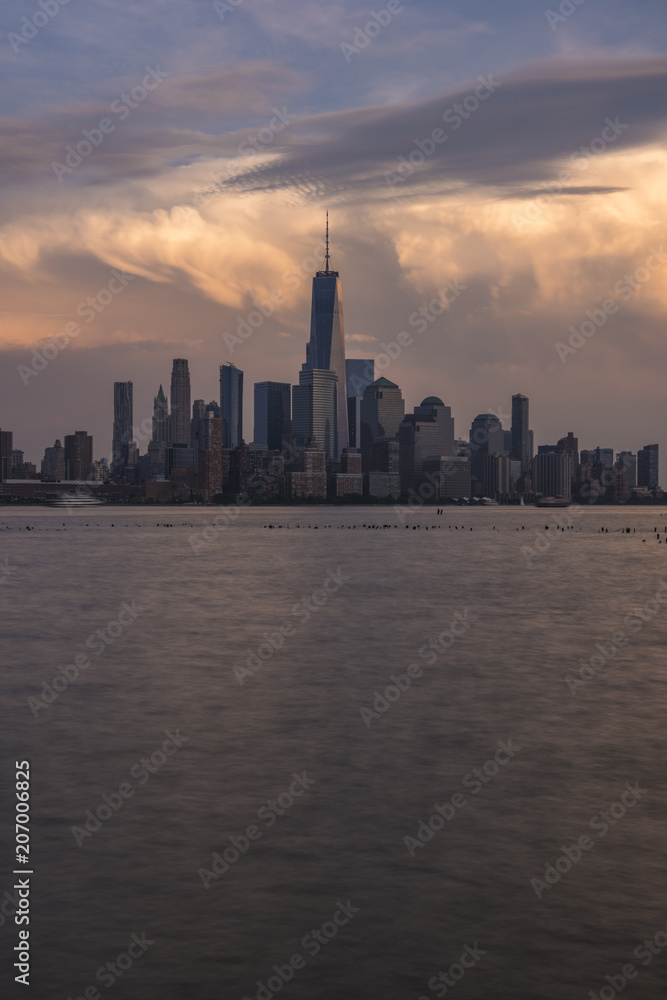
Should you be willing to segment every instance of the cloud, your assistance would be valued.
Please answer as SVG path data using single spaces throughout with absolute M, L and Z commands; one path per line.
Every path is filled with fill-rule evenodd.
M 667 123 L 661 95 L 667 81 L 667 57 L 617 58 L 590 52 L 583 57 L 557 57 L 536 62 L 502 76 L 488 78 L 493 92 L 480 102 L 473 98 L 478 80 L 447 93 L 402 106 L 363 108 L 315 116 L 297 123 L 274 147 L 281 157 L 270 164 L 256 166 L 237 179 L 238 190 L 274 190 L 288 187 L 329 197 L 344 192 L 361 197 L 386 196 L 389 190 L 385 173 L 400 176 L 392 190 L 394 194 L 442 194 L 466 184 L 508 188 L 551 177 L 558 163 L 600 138 L 609 118 L 622 128 L 617 141 L 625 147 L 638 147 L 664 136 Z M 401 159 L 413 155 L 414 170 L 401 169 Z M 447 135 L 438 145 L 430 137 L 440 127 Z M 434 146 L 432 156 L 419 151 Z

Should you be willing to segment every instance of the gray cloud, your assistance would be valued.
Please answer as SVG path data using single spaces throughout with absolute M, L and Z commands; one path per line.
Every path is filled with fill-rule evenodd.
M 626 126 L 610 149 L 637 147 L 664 135 L 667 118 L 662 97 L 667 81 L 667 57 L 622 58 L 591 54 L 574 58 L 551 58 L 499 77 L 500 87 L 457 127 L 443 123 L 443 114 L 473 93 L 478 81 L 440 96 L 401 106 L 366 108 L 317 116 L 299 123 L 274 145 L 283 155 L 279 163 L 256 167 L 236 182 L 243 190 L 267 190 L 294 186 L 306 192 L 314 190 L 323 195 L 350 190 L 369 195 L 374 189 L 387 194 L 386 171 L 399 171 L 399 157 L 407 157 L 438 128 L 444 128 L 449 137 L 420 165 L 394 188 L 402 194 L 416 188 L 442 194 L 450 184 L 475 184 L 507 188 L 552 177 L 555 164 L 599 138 L 608 118 Z

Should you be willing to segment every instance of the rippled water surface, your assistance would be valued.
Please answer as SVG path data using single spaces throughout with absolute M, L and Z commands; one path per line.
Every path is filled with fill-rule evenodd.
M 662 508 L 588 508 L 561 532 L 551 512 L 525 508 L 421 510 L 398 517 L 392 508 L 243 509 L 228 527 L 213 528 L 211 510 L 110 508 L 79 512 L 26 508 L 0 511 L 0 594 L 3 604 L 3 802 L 12 791 L 15 758 L 31 760 L 33 996 L 43 1000 L 78 998 L 91 986 L 117 1000 L 268 1000 L 414 1000 L 448 995 L 463 1000 L 568 1000 L 611 991 L 629 962 L 637 969 L 623 997 L 663 1000 L 667 975 L 667 951 L 635 949 L 667 927 L 665 751 L 667 609 L 654 596 L 667 591 L 667 518 Z M 133 932 L 152 944 L 118 977 L 103 968 L 127 950 Z M 78 656 L 90 663 L 56 695 L 51 684 Z M 16 926 L 5 916 L 0 941 L 5 960 L 16 942 Z M 2 892 L 11 888 L 11 838 L 4 837 Z M 104 818 L 89 836 L 83 822 L 100 808 Z

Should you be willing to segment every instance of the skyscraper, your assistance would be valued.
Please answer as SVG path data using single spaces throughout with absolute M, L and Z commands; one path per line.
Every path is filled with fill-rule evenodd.
M 405 405 L 400 388 L 394 383 L 383 377 L 381 377 L 366 387 L 361 406 L 361 446 L 365 471 L 372 471 L 370 462 L 372 446 L 378 438 L 397 438 L 400 425 L 405 415 Z
M 523 474 L 530 471 L 531 453 L 531 448 L 529 424 L 529 401 L 527 397 L 521 394 L 517 394 L 512 397 L 512 424 L 511 428 L 512 440 L 512 451 L 513 457 L 521 462 L 521 469 Z
M 282 450 L 290 447 L 291 395 L 291 384 L 266 381 L 254 384 L 254 443 L 263 445 L 267 450 Z
M 572 461 L 569 455 L 554 453 L 538 454 L 533 460 L 533 487 L 536 493 L 548 496 L 570 499 L 571 495 L 572 475 Z
M 168 401 L 164 394 L 162 384 L 160 384 L 158 394 L 154 399 L 154 406 L 152 422 L 152 442 L 166 445 L 169 441 L 169 433 L 170 429 L 169 418 Z
M 658 444 L 644 446 L 638 453 L 637 460 L 637 474 L 638 486 L 650 489 L 658 488 L 659 484 L 659 448 Z
M 184 359 L 173 359 L 171 382 L 171 417 L 170 440 L 171 445 L 190 446 L 190 429 L 191 393 L 188 361 Z
M 0 431 L 0 481 L 5 481 L 11 477 L 11 465 L 13 446 L 13 432 L 9 431 Z
M 374 381 L 374 359 L 345 359 L 348 418 L 349 448 L 361 449 L 361 403 L 365 389 Z
M 339 453 L 337 408 L 338 394 L 338 381 L 336 373 L 330 370 L 309 369 L 300 371 L 299 384 L 292 387 L 292 432 L 295 452 L 303 452 L 307 445 L 307 440 L 314 438 L 318 449 L 324 452 L 328 461 L 337 461 Z
M 614 452 L 612 448 L 601 448 L 598 446 L 595 450 L 595 456 L 594 463 L 603 465 L 607 469 L 612 469 L 614 462 Z
M 406 496 L 411 489 L 417 490 L 424 480 L 424 463 L 426 459 L 454 455 L 454 420 L 451 415 L 451 408 L 446 406 L 437 396 L 429 396 L 410 414 L 406 415 L 399 428 L 401 493 Z
M 41 471 L 42 477 L 63 480 L 67 477 L 65 457 L 65 451 L 59 439 L 56 439 L 53 447 L 47 447 L 41 465 Z
M 84 431 L 76 431 L 73 435 L 65 435 L 65 454 L 66 474 L 67 480 L 78 480 L 83 481 L 90 480 L 92 471 L 93 438 Z
M 215 495 L 222 492 L 222 419 L 215 414 L 217 408 L 209 404 L 200 420 L 197 436 L 198 449 L 197 464 L 199 486 L 206 502 L 212 501 Z
M 505 437 L 501 422 L 495 414 L 490 413 L 476 415 L 472 423 L 470 433 L 470 458 L 472 475 L 477 481 L 478 488 L 482 493 L 486 474 L 486 458 L 493 455 L 502 456 L 504 452 Z
M 166 457 L 170 434 L 170 419 L 167 399 L 160 384 L 158 393 L 154 400 L 152 423 L 152 436 L 147 451 L 147 464 L 145 474 L 148 480 L 153 481 L 164 478 L 166 471 Z
M 617 461 L 621 462 L 626 469 L 627 477 L 627 486 L 629 490 L 635 489 L 637 485 L 637 455 L 627 451 L 623 451 L 617 454 Z
M 374 359 L 346 359 L 345 363 L 347 396 L 357 396 L 362 397 L 367 386 L 371 384 L 374 380 Z
M 333 460 L 338 460 L 340 451 L 347 446 L 349 440 L 347 402 L 342 289 L 339 273 L 330 269 L 328 218 L 327 212 L 326 248 L 323 270 L 317 272 L 313 279 L 311 313 L 310 339 L 306 348 L 306 361 L 302 367 L 303 371 L 311 370 L 332 371 L 337 375 L 337 450 Z
M 231 363 L 225 363 L 220 368 L 220 406 L 223 424 L 223 448 L 232 449 L 239 447 L 243 441 L 243 371 L 239 370 Z
M 114 414 L 112 448 L 111 471 L 112 475 L 122 477 L 126 475 L 130 461 L 130 446 L 133 436 L 133 381 L 114 382 Z

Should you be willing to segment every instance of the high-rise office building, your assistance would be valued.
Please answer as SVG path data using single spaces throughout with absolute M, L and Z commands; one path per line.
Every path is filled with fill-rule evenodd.
M 364 472 L 373 471 L 370 464 L 373 444 L 378 438 L 397 438 L 400 425 L 405 415 L 405 405 L 400 387 L 382 376 L 365 388 L 361 408 L 361 444 Z
M 454 499 L 471 498 L 471 472 L 470 463 L 467 457 L 455 456 L 430 457 L 424 461 L 424 469 L 428 480 L 436 489 L 436 496 L 440 499 Z
M 627 488 L 631 490 L 635 489 L 637 485 L 637 455 L 629 451 L 623 451 L 617 454 L 617 461 L 622 463 L 626 470 L 627 480 Z
M 215 415 L 215 409 L 209 404 L 199 423 L 197 440 L 199 449 L 197 462 L 199 487 L 206 503 L 212 501 L 215 495 L 222 492 L 222 419 Z
M 396 384 L 381 376 L 366 388 L 363 395 L 362 412 L 362 439 L 368 438 L 370 443 L 377 438 L 384 437 L 396 437 L 401 423 L 405 415 L 405 405 L 401 390 Z M 416 408 L 415 413 L 423 408 L 423 403 L 422 407 Z
M 225 363 L 220 368 L 220 406 L 223 424 L 223 448 L 232 449 L 239 447 L 243 442 L 243 372 L 231 363 Z
M 580 474 L 580 458 L 578 444 L 578 439 L 574 436 L 573 432 L 568 432 L 567 436 L 560 439 L 557 443 L 556 449 L 558 453 L 566 455 L 571 459 L 571 471 L 572 479 L 571 486 L 572 492 L 575 492 Z
M 348 397 L 353 396 L 363 397 L 366 387 L 374 381 L 374 359 L 346 359 L 345 363 L 346 379 L 346 388 Z
M 67 480 L 74 480 L 85 481 L 90 480 L 92 471 L 93 438 L 84 431 L 76 431 L 73 435 L 65 435 L 65 454 L 66 476 Z
M 191 391 L 188 361 L 184 359 L 173 359 L 171 382 L 171 410 L 170 433 L 170 444 L 185 447 L 190 445 L 191 417 Z
M 485 456 L 482 460 L 483 477 L 482 482 L 482 492 L 484 496 L 493 499 L 508 499 L 512 492 L 511 461 L 509 456 L 493 454 Z
M 157 395 L 154 399 L 154 404 L 152 424 L 152 441 L 161 444 L 169 444 L 170 428 L 168 402 L 161 383 Z
M 196 399 L 192 405 L 192 414 L 190 436 L 190 444 L 194 449 L 198 449 L 199 445 L 200 429 L 199 425 L 201 420 L 205 417 L 207 410 L 207 405 L 204 399 Z
M 337 461 L 340 453 L 338 439 L 338 379 L 335 371 L 327 370 L 310 369 L 299 372 L 299 385 L 292 386 L 292 433 L 294 450 L 300 453 L 305 449 L 307 440 L 314 438 L 318 449 L 324 452 L 328 461 Z
M 649 489 L 657 489 L 659 485 L 659 448 L 658 444 L 644 446 L 638 453 L 637 458 L 637 472 L 638 486 Z
M 348 415 L 348 422 L 349 444 L 350 448 L 361 449 L 361 407 L 364 389 L 374 381 L 374 359 L 345 359 Z
M 597 447 L 594 449 L 595 453 L 594 464 L 601 464 L 606 469 L 612 469 L 614 462 L 614 452 L 612 448 L 603 448 Z
M 287 383 L 265 381 L 254 384 L 254 443 L 272 451 L 290 450 L 291 395 L 291 385 Z
M 525 395 L 517 394 L 512 397 L 512 423 L 511 427 L 512 443 L 512 456 L 521 462 L 522 470 L 524 474 L 529 471 L 532 455 L 532 443 L 530 437 L 531 433 L 529 429 L 529 400 Z
M 154 400 L 152 423 L 152 437 L 147 449 L 147 456 L 144 475 L 148 481 L 163 480 L 166 474 L 166 458 L 170 435 L 170 421 L 168 403 L 161 384 L 158 393 Z
M 193 450 L 195 472 L 198 472 L 199 468 L 200 436 L 201 431 L 200 426 L 201 421 L 205 419 L 207 412 L 207 405 L 204 399 L 196 399 L 192 406 L 192 414 L 190 430 L 190 439 L 189 443 Z
M 58 480 L 62 480 L 66 479 L 65 449 L 57 438 L 53 447 L 47 447 L 41 465 L 41 473 L 43 478 L 54 478 Z
M 470 453 L 471 473 L 476 482 L 473 492 L 479 495 L 484 493 L 484 485 L 486 474 L 485 458 L 495 455 L 504 456 L 505 438 L 501 422 L 494 413 L 478 414 L 472 422 L 470 433 Z
M 570 499 L 572 482 L 572 463 L 569 455 L 553 452 L 545 454 L 538 454 L 533 460 L 533 487 L 535 492 L 544 496 Z
M 8 480 L 11 476 L 11 469 L 13 445 L 13 432 L 9 431 L 0 431 L 0 481 Z
M 310 339 L 306 348 L 306 360 L 301 370 L 333 371 L 337 377 L 337 425 L 336 432 L 337 452 L 333 460 L 338 460 L 339 454 L 349 441 L 346 380 L 342 286 L 338 272 L 330 269 L 328 218 L 327 214 L 326 250 L 323 270 L 317 272 L 313 279 L 311 313 Z
M 424 481 L 424 463 L 426 459 L 454 455 L 454 420 L 451 415 L 451 408 L 446 406 L 437 396 L 429 396 L 418 406 L 414 408 L 414 412 L 405 416 L 399 428 L 399 456 L 401 483 L 401 494 L 406 495 L 412 490 L 417 490 Z
M 111 471 L 112 475 L 122 478 L 126 476 L 130 463 L 130 447 L 133 437 L 133 381 L 114 382 L 114 412 L 112 446 Z

